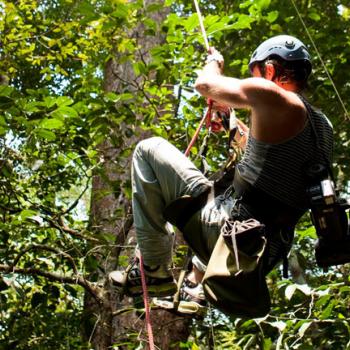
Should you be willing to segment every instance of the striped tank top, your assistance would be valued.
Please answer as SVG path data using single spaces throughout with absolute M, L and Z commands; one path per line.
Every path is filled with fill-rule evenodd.
M 326 158 L 331 165 L 333 149 L 333 129 L 331 124 L 325 115 L 311 106 L 304 98 L 300 97 L 305 105 L 312 112 L 308 114 L 312 120 L 315 127 L 320 148 L 316 147 L 316 142 L 312 127 L 308 117 L 304 129 L 294 137 L 284 142 L 277 144 L 270 144 L 259 141 L 249 135 L 245 152 L 243 157 L 237 166 L 243 179 L 244 179 L 253 186 L 265 192 L 284 203 L 298 209 L 306 210 L 308 207 L 308 201 L 306 193 L 307 181 L 305 172 L 307 167 L 313 162 L 318 161 L 324 164 Z

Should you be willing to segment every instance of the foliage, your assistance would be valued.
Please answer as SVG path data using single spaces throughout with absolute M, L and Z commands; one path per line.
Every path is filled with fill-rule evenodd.
M 1 320 L 0 348 L 63 349 L 81 349 L 88 346 L 79 337 L 80 319 L 83 313 L 83 288 L 87 289 L 95 284 L 74 283 L 76 276 L 85 276 L 88 282 L 93 282 L 87 272 L 104 266 L 98 265 L 94 255 L 94 246 L 112 247 L 115 240 L 106 234 L 92 236 L 88 226 L 89 205 L 88 198 L 93 170 L 102 172 L 105 161 L 98 146 L 106 139 L 117 149 L 122 150 L 114 161 L 121 173 L 127 171 L 123 165 L 132 150 L 128 140 L 137 133 L 137 125 L 169 139 L 181 149 L 185 148 L 205 108 L 205 101 L 193 92 L 193 82 L 206 54 L 193 3 L 187 0 L 164 1 L 173 10 L 164 23 L 157 23 L 151 16 L 162 7 L 154 4 L 145 7 L 142 1 L 129 2 L 121 0 L 64 0 L 46 1 L 24 0 L 10 1 L 0 0 L 0 72 L 2 76 L 0 88 L 0 214 L 0 268 L 3 273 L 0 282 Z M 274 306 L 267 318 L 256 320 L 229 320 L 214 313 L 213 320 L 194 324 L 193 337 L 181 346 L 190 349 L 215 347 L 221 349 L 340 349 L 349 347 L 349 267 L 345 266 L 324 273 L 315 267 L 313 253 L 314 233 L 307 218 L 300 224 L 295 247 L 306 274 L 306 284 L 301 286 L 281 278 L 277 269 L 268 276 Z M 348 119 L 317 53 L 290 0 L 246 0 L 241 2 L 215 1 L 200 1 L 211 46 L 216 46 L 225 55 L 225 74 L 240 77 L 248 77 L 247 63 L 251 53 L 262 40 L 272 35 L 287 32 L 300 38 L 308 45 L 314 60 L 314 70 L 307 93 L 311 101 L 329 116 L 335 128 L 336 142 L 334 163 L 339 182 L 345 190 L 350 177 L 348 147 L 350 129 Z M 344 1 L 294 0 L 347 109 L 350 92 L 349 59 L 350 55 L 349 8 Z M 106 94 L 104 87 L 104 70 L 112 58 L 131 67 L 138 78 L 131 81 L 119 81 L 121 88 Z M 224 161 L 226 154 L 225 137 L 212 135 L 208 148 L 208 164 L 210 171 L 215 171 Z M 147 37 L 163 34 L 167 43 L 147 51 L 138 37 L 128 35 L 140 22 Z M 130 195 L 130 184 L 113 183 L 114 192 Z M 247 113 L 241 110 L 238 116 L 247 120 Z M 56 275 L 72 278 L 64 283 Z M 197 144 L 192 155 L 200 150 Z

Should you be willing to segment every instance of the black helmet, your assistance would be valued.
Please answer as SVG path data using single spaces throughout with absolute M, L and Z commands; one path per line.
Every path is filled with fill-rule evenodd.
M 269 57 L 274 55 L 279 57 L 287 61 L 304 61 L 308 76 L 311 72 L 312 66 L 310 56 L 305 45 L 298 39 L 292 36 L 286 35 L 278 35 L 266 40 L 256 49 L 251 57 L 249 64 L 249 69 L 251 70 L 254 63 L 263 61 Z

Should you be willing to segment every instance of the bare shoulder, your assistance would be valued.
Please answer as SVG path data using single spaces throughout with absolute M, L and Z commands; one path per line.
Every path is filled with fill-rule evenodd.
M 255 82 L 249 82 L 245 88 L 247 97 L 251 106 L 252 114 L 252 132 L 253 136 L 262 141 L 274 143 L 282 142 L 294 136 L 304 128 L 306 117 L 306 109 L 300 97 L 294 92 L 286 90 L 272 82 L 264 79 L 255 78 Z
M 242 87 L 252 108 L 264 109 L 264 107 L 270 108 L 273 106 L 278 109 L 279 108 L 292 108 L 296 111 L 298 110 L 303 111 L 305 108 L 303 103 L 296 93 L 285 89 L 279 86 L 275 83 L 269 80 L 262 78 L 255 77 L 253 78 L 249 78 L 242 80 Z

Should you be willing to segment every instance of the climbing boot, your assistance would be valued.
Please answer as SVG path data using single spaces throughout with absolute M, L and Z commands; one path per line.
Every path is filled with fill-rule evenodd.
M 180 292 L 180 299 L 178 304 L 175 304 L 174 300 L 170 297 L 164 298 L 152 298 L 152 304 L 153 306 L 168 310 L 184 316 L 189 316 L 197 318 L 202 318 L 206 315 L 207 309 L 207 305 L 202 285 L 200 283 L 196 284 L 191 282 L 187 279 L 185 279 L 181 287 Z
M 170 296 L 176 293 L 177 285 L 171 272 L 168 266 L 161 265 L 157 266 L 148 266 L 144 265 L 145 278 L 149 297 L 159 297 Z M 112 285 L 120 289 L 122 293 L 133 297 L 142 294 L 142 289 L 141 272 L 138 259 L 135 259 L 135 262 L 129 266 L 125 271 L 112 271 L 109 275 L 109 279 Z
M 184 281 L 182 286 L 180 290 L 180 301 L 178 311 L 185 314 L 195 314 L 198 316 L 203 316 L 206 312 L 206 302 L 203 288 L 201 283 L 194 283 L 190 281 L 186 278 Z

